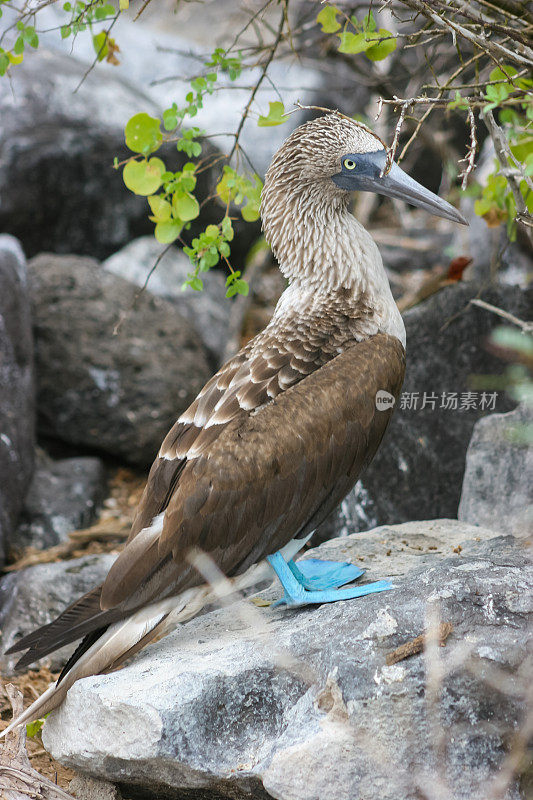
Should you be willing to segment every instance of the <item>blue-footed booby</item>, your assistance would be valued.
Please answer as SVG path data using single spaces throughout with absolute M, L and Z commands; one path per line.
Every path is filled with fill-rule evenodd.
M 24 667 L 66 644 L 82 639 L 57 680 L 13 725 L 41 716 L 59 704 L 77 678 L 110 671 L 177 622 L 193 617 L 212 596 L 212 590 L 191 563 L 191 551 L 204 551 L 237 588 L 251 585 L 272 568 L 283 586 L 283 603 L 294 606 L 352 598 L 391 588 L 385 580 L 360 586 L 346 586 L 362 574 L 354 565 L 311 560 L 294 563 L 293 559 L 312 533 L 347 494 L 378 448 L 392 413 L 392 405 L 375 404 L 378 391 L 397 399 L 403 382 L 405 361 L 405 332 L 376 243 L 350 211 L 351 192 L 361 190 L 396 197 L 458 223 L 466 222 L 455 208 L 408 177 L 395 163 L 387 170 L 387 149 L 381 140 L 363 125 L 335 111 L 303 124 L 290 135 L 272 159 L 262 192 L 261 211 L 264 233 L 288 282 L 268 326 L 215 374 L 169 432 L 152 467 L 126 544 L 103 582 L 67 608 L 56 620 L 19 640 L 8 652 L 27 650 L 16 666 Z

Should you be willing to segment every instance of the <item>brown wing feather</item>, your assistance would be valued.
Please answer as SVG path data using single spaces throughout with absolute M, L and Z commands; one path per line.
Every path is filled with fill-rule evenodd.
M 382 388 L 398 397 L 404 375 L 404 349 L 396 337 L 380 334 L 355 344 L 320 368 L 283 389 L 283 381 L 277 380 L 278 397 L 270 402 L 263 380 L 257 381 L 256 414 L 240 408 L 220 428 L 219 434 L 195 452 L 195 457 L 180 464 L 180 474 L 166 506 L 163 531 L 156 547 L 143 555 L 143 569 L 156 595 L 177 593 L 201 581 L 188 566 L 185 556 L 193 545 L 207 551 L 226 574 L 235 574 L 286 544 L 291 539 L 315 528 L 350 490 L 379 445 L 392 411 L 378 411 L 375 406 L 375 393 Z M 102 608 L 109 608 L 126 601 L 130 607 L 140 595 L 148 597 L 136 564 L 133 569 L 127 547 L 111 569 L 102 591 Z M 291 362 L 292 354 L 276 360 L 278 372 Z M 233 391 L 240 366 L 234 373 L 224 392 Z M 201 429 L 195 443 L 210 427 Z M 150 479 L 155 482 L 159 465 Z M 249 375 L 255 371 L 248 365 Z

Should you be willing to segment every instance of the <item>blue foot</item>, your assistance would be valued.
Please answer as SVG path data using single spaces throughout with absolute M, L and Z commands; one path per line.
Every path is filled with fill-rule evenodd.
M 293 573 L 292 568 L 285 561 L 282 554 L 278 552 L 266 558 L 279 578 L 284 590 L 284 597 L 274 605 L 283 604 L 292 607 L 304 606 L 310 604 L 319 604 L 341 600 L 351 599 L 394 588 L 389 581 L 384 580 L 357 587 L 311 590 L 311 591 L 303 587 Z M 302 575 L 301 568 L 305 561 L 299 563 L 298 571 Z
M 346 562 L 339 562 L 314 559 L 306 559 L 296 563 L 291 559 L 287 565 L 300 585 L 305 589 L 312 591 L 328 589 L 342 586 L 359 578 L 365 572 L 353 564 Z

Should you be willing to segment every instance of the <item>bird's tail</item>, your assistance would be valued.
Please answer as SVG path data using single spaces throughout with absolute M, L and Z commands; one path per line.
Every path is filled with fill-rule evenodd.
M 179 623 L 191 618 L 196 615 L 206 602 L 209 591 L 207 586 L 187 590 L 178 597 L 169 598 L 150 605 L 134 613 L 130 617 L 88 634 L 68 661 L 56 682 L 52 683 L 44 693 L 4 730 L 0 734 L 0 739 L 19 725 L 42 717 L 58 706 L 64 699 L 69 689 L 78 679 L 112 671 L 118 667 L 156 637 L 164 635 Z

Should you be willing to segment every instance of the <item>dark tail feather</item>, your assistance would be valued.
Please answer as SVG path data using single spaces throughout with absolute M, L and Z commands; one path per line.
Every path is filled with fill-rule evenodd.
M 101 636 L 108 627 L 104 626 L 86 635 L 72 654 L 64 666 L 57 680 L 57 686 L 59 684 L 71 669 L 87 651 Z
M 121 615 L 115 611 L 109 611 L 103 612 L 100 607 L 100 600 L 101 586 L 98 586 L 73 603 L 58 617 L 50 623 L 23 637 L 7 650 L 6 655 L 26 649 L 28 650 L 16 664 L 16 669 L 22 669 L 59 648 L 89 634 L 98 629 L 103 630 L 110 624 L 118 619 Z

